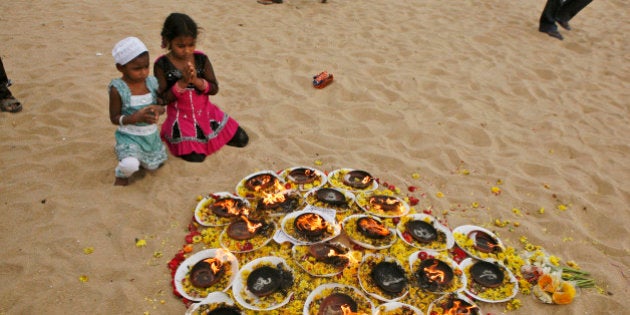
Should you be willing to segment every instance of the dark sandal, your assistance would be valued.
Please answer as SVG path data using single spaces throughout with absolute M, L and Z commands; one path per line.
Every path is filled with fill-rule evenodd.
M 0 101 L 0 109 L 2 112 L 6 112 L 15 113 L 20 112 L 22 109 L 22 105 L 14 96 L 10 96 Z

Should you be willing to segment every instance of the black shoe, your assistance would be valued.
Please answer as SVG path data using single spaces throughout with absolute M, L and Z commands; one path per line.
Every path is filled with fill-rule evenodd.
M 570 30 L 572 29 L 568 22 L 569 21 L 557 21 L 557 22 L 563 29 L 571 31 Z
M 560 40 L 563 40 L 563 36 L 561 34 L 558 30 L 549 30 L 545 31 L 541 30 L 540 32 L 546 33 L 550 36 L 556 38 Z

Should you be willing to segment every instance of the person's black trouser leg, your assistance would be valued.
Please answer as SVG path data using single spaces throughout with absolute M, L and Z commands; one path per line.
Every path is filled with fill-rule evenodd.
M 3 65 L 1 57 L 0 58 L 0 85 L 2 85 L 6 86 L 7 81 L 8 83 L 8 78 Z
M 556 21 L 556 14 L 562 5 L 562 0 L 547 0 L 546 4 L 541 15 L 539 25 L 539 31 L 544 32 L 553 30 L 557 30 Z
M 567 22 L 572 19 L 572 18 L 593 0 L 567 0 L 560 8 L 556 13 L 555 18 L 558 21 Z

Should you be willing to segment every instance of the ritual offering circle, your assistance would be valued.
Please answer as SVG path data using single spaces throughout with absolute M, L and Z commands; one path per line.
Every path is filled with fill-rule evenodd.
M 243 216 L 242 217 L 234 221 L 223 230 L 219 236 L 219 242 L 222 247 L 234 253 L 242 253 L 256 250 L 266 245 L 271 241 L 276 229 L 276 224 L 272 221 L 267 221 L 260 219 L 249 219 Z
M 329 187 L 312 189 L 311 191 L 307 192 L 304 198 L 307 203 L 313 206 L 321 208 L 332 209 L 339 213 L 348 211 L 357 210 L 359 209 L 356 204 L 354 195 L 350 191 Z
M 254 237 L 258 234 L 263 232 L 269 228 L 269 224 L 263 221 L 259 221 L 243 217 L 240 219 L 232 222 L 227 228 L 227 235 L 231 238 L 237 240 L 246 240 L 250 239 Z
M 471 256 L 482 260 L 497 259 L 499 254 L 503 252 L 504 246 L 500 239 L 492 232 L 482 227 L 471 225 L 457 226 L 453 231 L 454 238 L 458 246 Z

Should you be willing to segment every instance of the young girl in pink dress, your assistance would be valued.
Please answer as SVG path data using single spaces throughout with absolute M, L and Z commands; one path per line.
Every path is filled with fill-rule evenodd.
M 179 13 L 172 13 L 165 20 L 161 34 L 163 47 L 169 49 L 168 53 L 159 57 L 154 63 L 154 73 L 159 83 L 158 94 L 167 105 L 167 116 L 161 128 L 161 136 L 172 154 L 191 162 L 202 162 L 206 156 L 212 154 L 226 144 L 231 146 L 240 147 L 246 146 L 249 139 L 247 134 L 234 119 L 223 112 L 209 100 L 209 95 L 214 95 L 220 90 L 209 58 L 202 52 L 195 50 L 198 28 L 196 24 L 189 16 Z

